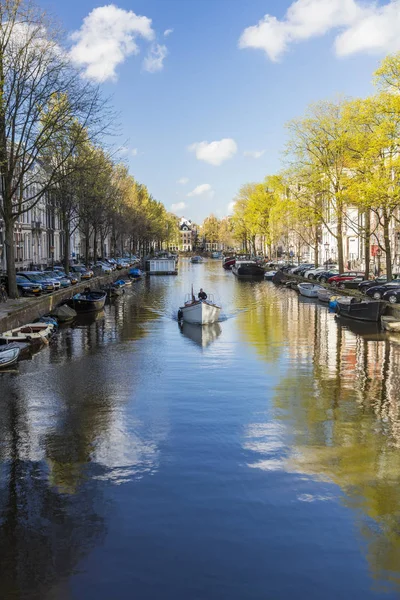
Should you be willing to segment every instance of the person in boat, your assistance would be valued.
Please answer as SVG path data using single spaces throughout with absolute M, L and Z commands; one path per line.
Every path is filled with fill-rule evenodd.
M 203 290 L 201 287 L 200 290 L 198 294 L 198 299 L 201 300 L 205 300 L 207 299 L 207 295 Z

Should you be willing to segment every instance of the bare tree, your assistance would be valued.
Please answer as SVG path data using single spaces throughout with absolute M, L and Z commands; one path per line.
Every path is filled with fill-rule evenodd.
M 10 297 L 17 297 L 13 232 L 15 223 L 21 215 L 31 209 L 58 184 L 65 178 L 67 172 L 66 165 L 76 146 L 76 135 L 67 140 L 57 160 L 50 160 L 55 145 L 72 124 L 91 136 L 103 129 L 102 123 L 104 104 L 100 97 L 99 90 L 83 80 L 71 64 L 67 54 L 62 48 L 58 31 L 43 12 L 31 2 L 20 0 L 2 0 L 0 4 L 0 171 L 2 202 L 0 206 L 0 217 L 4 220 L 7 269 Z

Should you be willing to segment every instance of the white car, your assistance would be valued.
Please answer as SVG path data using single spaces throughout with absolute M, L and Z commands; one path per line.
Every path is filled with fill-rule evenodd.
M 307 271 L 304 273 L 304 277 L 308 279 L 315 279 L 319 273 L 322 273 L 323 271 L 327 271 L 331 269 L 336 267 L 336 265 L 329 264 L 327 265 L 321 266 L 317 268 L 311 269 Z
M 96 268 L 101 268 L 103 274 L 112 274 L 113 269 L 112 269 L 111 265 L 107 265 L 101 262 L 97 262 L 94 266 Z

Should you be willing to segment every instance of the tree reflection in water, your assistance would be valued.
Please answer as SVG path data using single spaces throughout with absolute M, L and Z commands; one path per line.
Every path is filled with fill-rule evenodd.
M 277 420 L 284 423 L 291 436 L 290 455 L 278 461 L 261 460 L 250 466 L 269 469 L 277 467 L 319 478 L 326 478 L 340 486 L 345 493 L 342 501 L 353 510 L 359 529 L 367 544 L 367 556 L 372 574 L 378 580 L 394 581 L 400 586 L 400 336 L 384 334 L 376 325 L 369 326 L 339 319 L 328 312 L 326 307 L 314 301 L 305 301 L 288 291 L 279 291 L 271 287 L 260 290 L 258 294 L 259 306 L 250 313 L 242 313 L 241 333 L 256 346 L 257 354 L 269 362 L 276 362 L 287 352 L 286 368 L 276 388 L 274 402 Z M 249 431 L 247 436 L 257 440 L 258 447 L 281 437 L 267 428 L 263 435 Z

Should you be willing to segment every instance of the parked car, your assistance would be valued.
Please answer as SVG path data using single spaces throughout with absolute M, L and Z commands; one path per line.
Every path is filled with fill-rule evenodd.
M 382 299 L 386 292 L 400 290 L 400 279 L 396 279 L 378 286 L 373 286 L 366 290 L 366 295 L 377 300 Z
M 335 269 L 331 269 L 333 270 L 323 271 L 321 272 L 314 278 L 321 283 L 325 283 L 329 280 L 328 279 L 336 275 L 339 275 L 339 271 Z
M 363 293 L 365 294 L 367 290 L 373 287 L 381 286 L 382 285 L 388 283 L 387 277 L 386 275 L 382 275 L 371 280 L 366 280 L 362 281 L 359 285 L 359 290 Z M 397 274 L 393 274 L 392 277 L 393 278 L 389 281 L 393 281 L 395 280 L 400 276 Z
M 307 270 L 311 269 L 315 266 L 314 265 L 313 263 L 306 263 L 298 266 L 291 270 L 292 275 L 293 274 L 300 275 Z
M 329 264 L 325 266 L 321 266 L 317 268 L 313 268 L 309 270 L 308 270 L 304 273 L 304 277 L 311 280 L 316 279 L 317 276 L 321 273 L 330 269 L 331 267 L 332 269 L 337 265 L 333 265 Z
M 19 275 L 24 278 L 31 282 L 41 285 L 43 292 L 49 293 L 54 292 L 56 288 L 54 282 L 50 279 L 47 278 L 40 273 L 36 272 L 31 272 L 28 271 L 24 272 L 20 272 Z
M 71 272 L 80 274 L 81 280 L 87 280 L 91 279 L 94 275 L 93 271 L 89 269 L 88 269 L 83 265 L 73 265 L 71 268 Z
M 101 269 L 102 274 L 106 275 L 107 274 L 112 274 L 113 269 L 112 269 L 111 265 L 107 265 L 106 263 L 98 261 L 98 262 L 94 264 L 94 269 Z
M 65 274 L 63 274 L 59 271 L 44 271 L 43 275 L 49 276 L 50 278 L 58 280 L 61 288 L 66 288 L 71 286 L 71 282 L 69 278 L 67 278 Z
M 361 281 L 363 281 L 363 277 L 359 276 L 361 277 L 355 277 L 355 278 L 343 281 L 340 281 L 336 286 L 340 289 L 358 289 L 358 287 Z
M 16 279 L 19 296 L 40 296 L 43 290 L 41 284 L 30 281 L 24 277 L 20 276 L 17 272 Z M 8 284 L 8 279 L 7 275 L 5 275 L 0 277 L 0 284 L 6 285 L 5 286 L 8 294 L 9 293 Z
M 399 284 L 399 289 L 393 288 L 387 291 L 382 295 L 382 299 L 391 303 L 396 303 L 400 302 L 400 286 Z
M 357 278 L 364 277 L 364 273 L 359 271 L 349 271 L 335 276 L 333 276 L 328 279 L 328 283 L 334 286 L 338 286 L 340 282 L 348 281 L 352 279 Z

